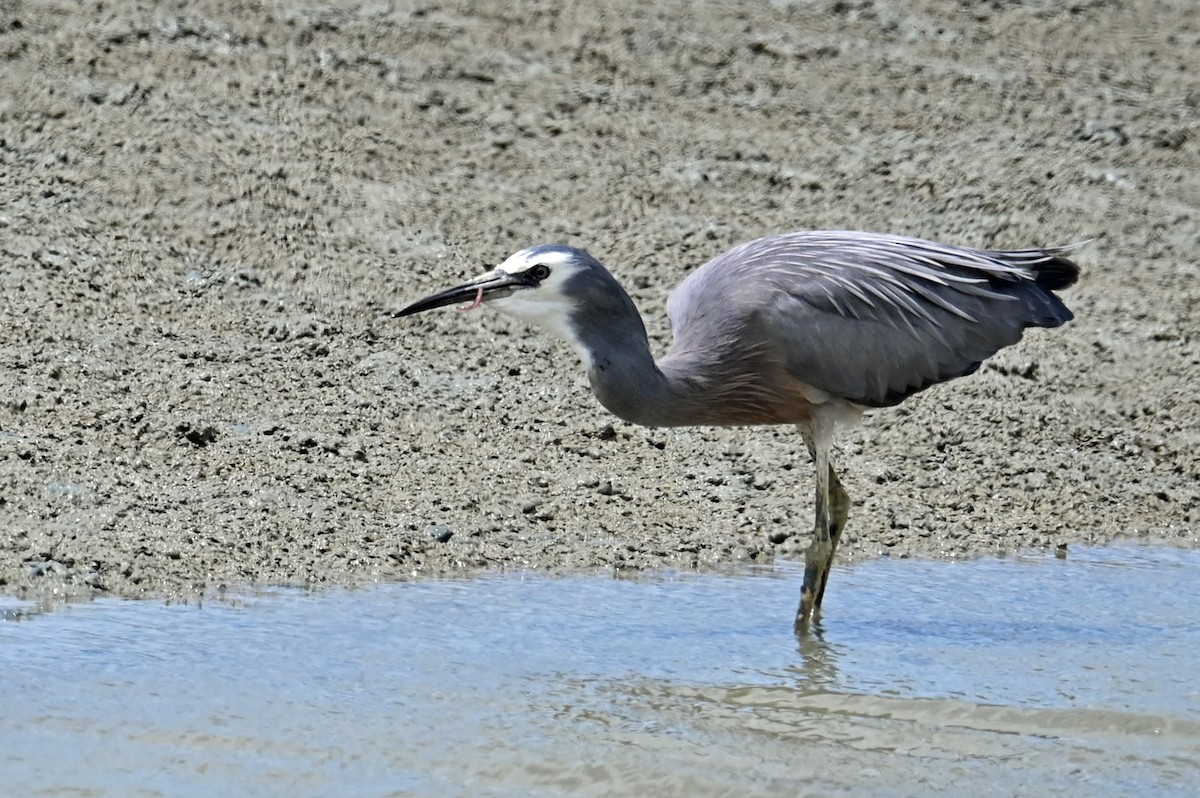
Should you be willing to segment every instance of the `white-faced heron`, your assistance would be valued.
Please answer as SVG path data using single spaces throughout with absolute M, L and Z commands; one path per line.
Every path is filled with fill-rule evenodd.
M 631 299 L 608 270 L 586 251 L 562 245 L 543 245 L 521 250 L 481 277 L 409 305 L 396 314 L 402 316 L 465 301 L 469 310 L 486 304 L 531 323 L 545 327 L 573 344 L 586 366 L 592 388 L 602 406 L 627 421 L 648 426 L 797 424 L 814 459 L 817 478 L 815 531 L 808 549 L 797 624 L 806 625 L 820 607 L 838 541 L 851 503 L 830 461 L 835 425 L 857 419 L 865 409 L 892 406 L 931 385 L 973 373 L 987 357 L 1020 340 L 1025 327 L 1058 327 L 1074 317 L 1054 292 L 1074 284 L 1080 271 L 1061 248 L 989 251 L 873 233 L 804 231 L 766 237 L 736 246 L 693 272 L 671 294 L 667 307 L 675 342 L 662 360 L 653 359 L 643 321 Z

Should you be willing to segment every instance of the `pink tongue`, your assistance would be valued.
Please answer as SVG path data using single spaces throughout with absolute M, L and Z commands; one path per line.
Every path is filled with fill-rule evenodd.
M 477 309 L 482 306 L 482 301 L 484 292 L 482 288 L 479 288 L 475 299 L 468 305 L 458 308 L 459 312 L 465 312 Z

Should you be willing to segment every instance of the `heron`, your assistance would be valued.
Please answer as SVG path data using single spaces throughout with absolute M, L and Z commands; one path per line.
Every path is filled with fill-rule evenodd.
M 815 524 L 807 549 L 796 627 L 803 628 L 818 617 L 837 546 L 852 504 L 831 459 L 836 428 L 859 421 L 865 411 L 892 406 L 936 384 L 974 373 L 992 354 L 1019 341 L 1027 327 L 1056 328 L 1074 317 L 1055 292 L 1075 284 L 1080 268 L 1067 256 L 1078 245 L 993 251 L 902 236 L 852 231 L 799 231 L 766 236 L 736 246 L 693 271 L 671 293 L 666 306 L 674 341 L 665 356 L 655 360 L 640 311 L 610 271 L 586 250 L 561 244 L 540 245 L 521 250 L 481 276 L 410 304 L 394 314 L 401 317 L 464 302 L 461 311 L 489 306 L 566 339 L 579 355 L 599 404 L 623 420 L 648 427 L 797 425 L 816 470 Z

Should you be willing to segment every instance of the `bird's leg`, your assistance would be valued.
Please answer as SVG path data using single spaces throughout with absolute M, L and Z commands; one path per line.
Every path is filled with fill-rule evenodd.
M 829 510 L 832 516 L 827 519 L 830 541 L 829 559 L 816 598 L 814 610 L 819 610 L 821 605 L 834 555 L 847 519 L 850 506 L 850 498 L 837 476 L 831 462 L 828 466 L 829 484 Z
M 848 516 L 850 500 L 831 463 L 832 427 L 827 423 L 815 422 L 813 426 L 802 425 L 801 429 L 806 445 L 813 457 L 816 470 L 816 518 L 812 541 L 806 552 L 806 565 L 801 599 L 796 618 L 796 627 L 801 628 L 807 626 L 819 609 L 822 601 L 839 538 Z

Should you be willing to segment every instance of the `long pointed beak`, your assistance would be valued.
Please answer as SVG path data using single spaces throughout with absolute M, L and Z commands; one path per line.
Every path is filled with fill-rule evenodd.
M 496 269 L 462 285 L 447 289 L 415 302 L 392 314 L 396 317 L 406 316 L 462 302 L 469 302 L 464 310 L 473 309 L 490 299 L 502 298 L 510 295 L 516 290 L 533 286 L 537 284 L 522 273 L 512 274 Z

